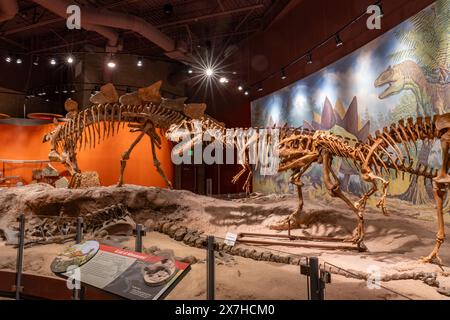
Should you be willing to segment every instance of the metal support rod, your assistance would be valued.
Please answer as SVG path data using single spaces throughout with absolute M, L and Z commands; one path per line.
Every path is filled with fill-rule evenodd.
M 24 214 L 21 214 L 18 219 L 19 223 L 19 232 L 18 245 L 17 256 L 16 273 L 15 294 L 15 298 L 16 300 L 20 300 L 20 294 L 22 290 L 22 286 L 21 284 L 22 278 L 23 258 L 24 252 L 25 230 L 25 218 Z
M 135 251 L 138 252 L 142 253 L 143 249 L 143 245 L 142 238 L 146 233 L 143 225 L 142 224 L 138 224 L 136 225 L 135 236 Z
M 311 292 L 311 300 L 324 300 L 324 296 L 323 287 L 321 283 L 320 274 L 320 270 L 319 261 L 317 257 L 310 257 L 309 259 L 310 271 L 310 285 L 309 285 Z
M 215 300 L 215 255 L 214 250 L 215 244 L 215 240 L 214 236 L 208 236 L 207 241 L 207 300 Z
M 77 218 L 76 236 L 76 243 L 78 244 L 82 242 L 83 238 L 83 231 L 84 225 L 82 216 Z

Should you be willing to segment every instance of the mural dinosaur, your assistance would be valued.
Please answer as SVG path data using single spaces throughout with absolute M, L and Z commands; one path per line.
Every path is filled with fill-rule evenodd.
M 419 65 L 413 61 L 408 60 L 393 66 L 389 66 L 385 71 L 383 71 L 375 81 L 375 87 L 382 87 L 388 84 L 388 88 L 379 95 L 379 99 L 384 99 L 393 95 L 399 94 L 406 90 L 411 91 L 416 98 L 417 104 L 417 116 L 429 116 L 435 114 L 444 114 L 449 107 L 450 95 L 450 83 L 430 83 Z
M 78 112 L 77 102 L 69 99 L 66 103 L 66 109 L 68 113 L 65 123 L 59 125 L 50 133 L 44 136 L 44 142 L 50 141 L 51 147 L 49 155 L 49 160 L 61 162 L 73 176 L 68 187 L 75 188 L 79 185 L 81 174 L 77 161 L 77 152 L 88 147 L 93 148 L 107 138 L 119 132 L 119 128 L 127 125 L 131 132 L 138 132 L 139 134 L 126 151 L 121 155 L 121 167 L 117 186 L 123 185 L 126 165 L 135 146 L 146 136 L 150 138 L 153 160 L 153 164 L 170 189 L 171 184 L 162 169 L 156 155 L 156 148 L 161 148 L 161 138 L 155 129 L 167 129 L 171 125 L 190 119 L 206 119 L 204 112 L 206 108 L 206 104 L 184 104 L 186 98 L 174 99 L 164 99 L 160 93 L 161 81 L 148 87 L 140 89 L 133 93 L 126 94 L 120 97 L 112 84 L 107 84 L 101 87 L 101 90 L 89 99 L 94 105 Z M 209 117 L 209 121 L 216 121 Z

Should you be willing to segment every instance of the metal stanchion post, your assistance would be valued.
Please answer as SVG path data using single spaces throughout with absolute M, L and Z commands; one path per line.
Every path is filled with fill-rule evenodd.
M 142 253 L 143 249 L 143 246 L 142 237 L 146 235 L 146 232 L 144 226 L 141 224 L 137 224 L 136 227 L 135 231 L 134 229 L 134 234 L 136 238 L 135 241 L 135 251 L 138 252 Z
M 77 218 L 76 236 L 76 243 L 78 244 L 82 242 L 83 238 L 83 231 L 84 225 L 82 216 Z
M 207 300 L 215 300 L 215 252 L 214 254 L 215 241 L 214 236 L 208 236 L 207 241 Z
M 83 240 L 83 232 L 84 224 L 82 216 L 77 218 L 76 235 L 76 243 L 78 244 L 82 242 Z M 82 299 L 82 295 L 83 287 L 79 288 L 81 289 L 75 288 L 73 290 L 72 299 L 75 300 L 80 300 Z
M 24 250 L 25 234 L 25 217 L 22 213 L 18 219 L 19 223 L 19 231 L 18 246 L 17 255 L 16 272 L 15 295 L 15 299 L 18 300 L 20 299 L 20 292 L 21 294 L 23 288 L 22 287 L 21 283 L 22 279 L 23 257 Z
M 320 279 L 319 275 L 320 271 L 319 265 L 319 261 L 317 257 L 310 257 L 309 261 L 310 271 L 310 284 L 311 296 L 311 300 L 323 300 L 323 290 L 321 290 Z

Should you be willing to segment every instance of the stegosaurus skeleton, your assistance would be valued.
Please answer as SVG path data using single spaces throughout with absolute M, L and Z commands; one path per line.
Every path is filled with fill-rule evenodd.
M 49 156 L 51 161 L 61 162 L 68 170 L 72 176 L 69 187 L 76 188 L 81 174 L 77 161 L 77 152 L 87 147 L 93 148 L 107 138 L 119 132 L 119 128 L 127 125 L 132 132 L 140 132 L 127 151 L 122 154 L 119 180 L 117 185 L 121 186 L 124 181 L 124 173 L 127 161 L 136 145 L 147 135 L 150 139 L 154 166 L 170 189 L 171 183 L 163 171 L 156 154 L 156 148 L 161 149 L 161 139 L 156 129 L 167 129 L 173 124 L 177 124 L 183 121 L 195 119 L 200 119 L 204 121 L 217 122 L 203 113 L 206 108 L 206 104 L 184 104 L 186 98 L 172 100 L 162 98 L 160 93 L 161 81 L 148 87 L 140 89 L 136 92 L 119 97 L 113 85 L 109 84 L 102 87 L 100 92 L 91 97 L 92 106 L 78 112 L 76 102 L 72 100 L 66 101 L 66 109 L 69 113 L 66 122 L 58 126 L 50 133 L 44 137 L 44 142 L 50 141 L 51 145 Z
M 303 198 L 301 177 L 313 163 L 319 163 L 323 165 L 323 173 L 324 183 L 331 196 L 341 198 L 358 217 L 358 223 L 351 238 L 345 239 L 361 246 L 364 236 L 364 212 L 368 199 L 378 190 L 377 181 L 382 183 L 382 196 L 377 205 L 386 216 L 387 214 L 385 201 L 392 170 L 396 175 L 400 173 L 421 176 L 427 179 L 432 179 L 434 196 L 437 207 L 438 230 L 435 247 L 428 257 L 421 258 L 425 262 L 430 262 L 435 258 L 440 261 L 438 253 L 445 237 L 443 214 L 443 201 L 450 178 L 447 172 L 449 168 L 450 120 L 450 113 L 429 118 L 418 117 L 415 121 L 411 118 L 404 120 L 375 132 L 374 136 L 369 135 L 367 142 L 353 141 L 326 131 L 311 131 L 299 128 L 279 128 L 279 142 L 278 147 L 280 162 L 278 168 L 278 172 L 292 170 L 290 181 L 298 188 L 299 205 L 297 211 L 290 216 L 270 228 L 278 230 L 300 227 L 302 223 Z M 332 168 L 333 157 L 345 158 L 353 162 L 360 172 L 362 180 L 373 185 L 357 202 L 353 203 L 341 190 L 339 180 Z M 427 141 L 440 140 L 442 152 L 442 168 L 434 170 L 422 165 L 415 166 L 411 157 L 411 148 L 417 149 L 417 141 Z M 243 188 L 249 191 L 252 174 L 252 169 L 249 159 L 249 148 L 255 141 L 255 135 L 234 135 L 232 143 L 241 155 L 242 163 L 242 169 L 233 179 L 234 184 L 246 173 L 248 174 Z M 181 129 L 192 133 L 199 125 L 198 121 L 190 120 L 175 124 L 165 133 L 169 139 L 180 138 L 177 132 Z M 222 144 L 228 146 L 231 140 L 225 138 L 227 134 L 227 129 L 211 125 L 203 121 L 200 125 L 203 131 L 221 140 Z M 263 133 L 256 136 L 257 141 L 264 139 L 269 142 L 273 137 L 271 130 L 277 128 L 267 128 Z M 191 144 L 185 145 L 184 150 L 189 148 L 198 141 L 193 138 Z M 220 132 L 211 134 L 215 130 Z

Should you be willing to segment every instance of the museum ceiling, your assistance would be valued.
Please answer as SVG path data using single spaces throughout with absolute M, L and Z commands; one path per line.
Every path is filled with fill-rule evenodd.
M 217 50 L 225 54 L 231 54 L 237 47 L 241 41 L 268 26 L 273 19 L 289 4 L 290 0 L 171 0 L 76 0 L 80 6 L 97 11 L 118 13 L 140 18 L 166 35 L 176 43 L 184 42 L 187 50 L 194 51 L 203 48 Z M 18 54 L 41 54 L 57 52 L 74 52 L 83 51 L 88 45 L 104 48 L 107 43 L 105 37 L 96 32 L 83 30 L 75 32 L 67 29 L 65 19 L 57 15 L 50 6 L 57 2 L 24 0 L 19 2 L 19 13 L 11 20 L 0 22 L 0 48 Z M 122 52 L 135 54 L 160 56 L 164 55 L 164 50 L 138 33 L 125 29 L 111 28 L 112 31 L 118 34 L 119 40 L 123 47 Z

